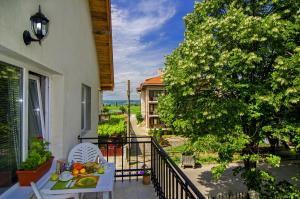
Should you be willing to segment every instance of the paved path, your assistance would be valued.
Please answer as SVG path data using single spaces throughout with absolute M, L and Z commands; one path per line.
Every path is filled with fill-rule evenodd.
M 144 157 L 145 159 L 145 163 L 148 164 L 149 164 L 151 151 L 151 144 L 149 143 L 141 143 L 137 144 L 132 144 L 131 147 L 131 153 L 133 157 L 132 158 L 129 162 L 136 163 L 138 162 L 139 166 L 137 167 L 141 168 L 144 164 Z M 149 136 L 147 132 L 146 131 L 145 127 L 142 127 L 137 124 L 137 122 L 135 114 L 132 114 L 130 118 L 131 124 L 131 134 L 134 138 L 134 136 L 140 137 L 138 136 Z M 145 141 L 150 141 L 150 139 L 148 138 L 139 138 L 137 139 L 132 139 L 133 142 L 138 141 L 140 142 Z M 147 166 L 150 167 L 150 165 Z
M 146 133 L 146 128 L 144 127 L 142 127 L 137 124 L 136 115 L 134 114 L 132 114 L 130 118 L 131 124 L 132 130 L 131 128 L 132 132 L 130 132 L 134 135 L 132 136 L 149 136 L 147 132 Z
M 211 168 L 215 166 L 215 164 L 204 164 L 201 168 L 193 169 L 192 168 L 188 169 L 181 169 L 189 178 L 195 185 L 204 196 L 211 195 L 215 195 L 218 193 L 233 193 L 246 192 L 247 188 L 243 183 L 240 176 L 233 176 L 233 169 L 241 164 L 236 163 L 232 163 L 229 168 L 225 171 L 224 175 L 221 177 L 219 181 L 214 181 L 211 171 Z M 267 169 L 280 180 L 289 180 L 293 177 L 300 173 L 300 161 L 282 161 L 280 168 L 272 168 L 265 165 L 258 166 L 263 168 Z M 298 187 L 300 187 L 300 182 L 298 182 Z

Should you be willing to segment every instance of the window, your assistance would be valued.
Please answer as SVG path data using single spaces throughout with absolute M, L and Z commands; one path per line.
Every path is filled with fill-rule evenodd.
M 17 181 L 16 173 L 15 172 L 24 157 L 26 156 L 32 137 L 41 136 L 48 140 L 48 95 L 48 79 L 47 77 L 30 72 L 26 72 L 22 69 L 0 61 L 0 195 Z M 23 98 L 23 93 L 24 79 L 28 79 L 28 83 L 25 88 L 29 91 L 25 93 L 26 97 Z M 28 111 L 24 112 L 25 103 L 28 107 Z M 28 128 L 22 128 L 27 126 L 28 123 Z M 25 122 L 29 121 L 25 126 Z
M 46 118 L 47 118 L 46 111 L 47 107 L 46 100 L 48 96 L 47 87 L 47 78 L 38 74 L 30 73 L 29 77 L 28 94 L 28 146 L 30 146 L 31 139 L 35 137 L 42 137 L 47 140 L 48 136 L 46 132 L 46 125 L 47 127 Z
M 158 104 L 149 104 L 149 114 L 152 115 L 158 115 L 158 111 L 157 110 Z
M 84 132 L 85 132 L 91 129 L 91 89 L 90 87 L 83 84 L 82 85 L 81 91 L 82 89 L 81 96 L 81 131 Z
M 21 161 L 22 151 L 21 143 L 22 143 L 21 137 L 22 133 L 21 131 L 22 119 L 22 101 L 23 103 L 22 94 L 22 69 L 2 62 L 0 62 L 0 138 L 1 136 L 0 143 L 0 194 L 3 192 L 16 182 L 17 180 L 15 172 Z
M 165 126 L 163 122 L 157 117 L 151 117 L 149 118 L 150 128 L 165 128 Z
M 149 101 L 157 101 L 159 96 L 163 94 L 164 94 L 165 91 L 163 90 L 150 90 L 149 93 Z

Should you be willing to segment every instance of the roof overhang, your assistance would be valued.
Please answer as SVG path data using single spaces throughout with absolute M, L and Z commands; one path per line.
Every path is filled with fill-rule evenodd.
M 146 88 L 144 87 L 153 86 L 159 86 L 163 87 L 164 86 L 163 82 L 162 84 L 144 84 L 142 83 L 137 89 L 136 87 L 137 92 L 140 92 Z
M 113 90 L 114 86 L 114 74 L 113 59 L 112 40 L 112 36 L 111 13 L 111 5 L 110 0 L 89 0 L 90 11 L 92 22 L 93 32 L 96 48 L 99 68 L 100 86 L 100 90 Z

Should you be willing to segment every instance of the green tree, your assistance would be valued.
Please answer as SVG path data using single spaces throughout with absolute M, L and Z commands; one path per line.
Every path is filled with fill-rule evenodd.
M 263 180 L 268 181 L 268 174 L 256 170 L 256 162 L 261 159 L 258 152 L 258 144 L 265 138 L 282 140 L 294 142 L 299 148 L 300 122 L 300 36 L 300 2 L 292 0 L 251 0 L 247 1 L 235 0 L 206 0 L 195 3 L 194 11 L 184 18 L 186 28 L 184 41 L 170 55 L 166 57 L 165 70 L 163 78 L 166 86 L 167 94 L 159 98 L 159 110 L 161 119 L 178 133 L 188 136 L 196 143 L 200 136 L 210 135 L 215 136 L 219 143 L 217 149 L 221 165 L 213 171 L 217 176 L 226 168 L 226 164 L 231 161 L 235 152 L 241 152 L 244 160 L 244 166 L 241 170 L 248 188 L 260 191 L 260 186 Z M 277 156 L 269 156 L 275 165 L 279 164 Z M 260 179 L 259 183 L 249 183 L 253 178 Z

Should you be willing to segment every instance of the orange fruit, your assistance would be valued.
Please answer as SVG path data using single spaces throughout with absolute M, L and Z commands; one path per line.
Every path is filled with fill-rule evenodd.
M 81 169 L 80 170 L 81 175 L 82 174 L 86 172 L 86 170 L 87 169 L 83 168 Z
M 79 170 L 75 169 L 74 169 L 72 173 L 75 177 L 76 176 L 79 174 Z
M 83 168 L 85 166 L 81 163 L 74 163 L 73 166 L 73 168 L 79 170 Z

